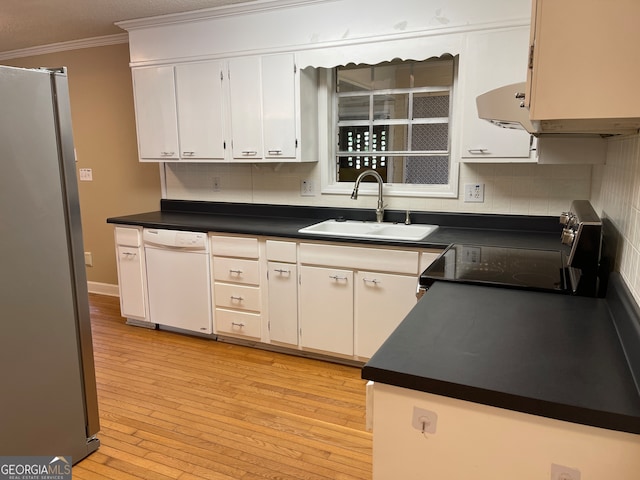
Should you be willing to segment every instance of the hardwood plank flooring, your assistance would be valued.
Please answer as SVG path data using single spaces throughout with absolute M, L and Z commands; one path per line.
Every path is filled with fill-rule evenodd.
M 188 480 L 207 479 L 242 480 L 265 479 L 342 480 L 371 479 L 372 435 L 365 431 L 365 381 L 360 379 L 360 369 L 163 331 L 129 326 L 121 316 L 117 298 L 91 294 L 90 301 L 101 426 L 99 450 L 72 467 L 74 478 L 85 480 L 113 479 L 118 480 Z

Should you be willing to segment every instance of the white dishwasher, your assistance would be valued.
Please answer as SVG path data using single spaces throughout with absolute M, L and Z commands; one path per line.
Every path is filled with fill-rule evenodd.
M 173 230 L 143 229 L 143 238 L 147 272 L 150 321 L 157 324 L 202 333 L 212 334 L 212 309 L 210 275 L 210 263 L 209 248 L 206 233 Z

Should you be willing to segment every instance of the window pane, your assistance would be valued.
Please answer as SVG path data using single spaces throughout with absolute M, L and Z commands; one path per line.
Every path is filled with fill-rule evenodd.
M 337 82 L 337 91 L 341 93 L 348 92 L 369 91 L 373 89 L 372 73 L 370 65 L 365 67 L 338 69 Z
M 374 66 L 373 83 L 373 90 L 380 90 L 400 88 L 411 88 L 411 74 L 412 68 L 411 63 L 394 64 L 392 63 L 382 63 L 384 64 Z
M 340 97 L 338 109 L 339 113 L 339 121 L 368 120 L 369 118 L 369 96 L 358 96 L 354 97 Z
M 339 151 L 348 152 L 365 152 L 370 150 L 369 126 L 345 126 L 339 128 L 338 139 L 338 147 Z
M 429 151 L 440 150 L 444 151 L 448 150 L 448 135 L 449 125 L 446 123 L 439 123 L 435 124 L 425 124 L 413 125 L 412 132 L 412 151 Z
M 373 100 L 374 103 L 373 108 L 374 120 L 386 119 L 408 119 L 408 94 L 390 94 L 388 95 L 374 95 Z
M 391 125 L 385 127 L 388 132 L 386 141 L 384 150 L 389 151 L 408 151 L 408 125 Z
M 340 156 L 337 160 L 337 182 L 354 182 L 359 174 L 368 169 L 372 169 L 378 172 L 386 182 L 387 172 L 388 157 L 384 156 L 379 157 L 371 156 Z M 366 177 L 361 181 L 376 181 L 372 178 Z
M 426 118 L 443 117 L 447 118 L 449 115 L 449 94 L 435 93 L 416 93 L 413 97 L 413 118 Z
M 411 184 L 447 184 L 449 180 L 449 160 L 447 156 L 437 156 L 433 157 L 407 157 L 405 160 L 405 175 L 404 182 Z
M 443 60 L 420 62 L 414 64 L 413 72 L 414 82 L 413 87 L 451 86 L 453 83 L 453 59 L 449 59 Z

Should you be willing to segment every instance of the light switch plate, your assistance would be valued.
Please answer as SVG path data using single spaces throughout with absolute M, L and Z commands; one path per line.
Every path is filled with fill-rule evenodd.
M 92 181 L 92 169 L 90 168 L 80 168 L 79 171 L 79 177 L 80 181 Z

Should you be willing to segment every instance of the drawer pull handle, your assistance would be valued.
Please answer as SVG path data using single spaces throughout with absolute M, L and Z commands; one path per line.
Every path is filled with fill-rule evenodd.
M 268 150 L 268 154 L 271 155 L 282 155 L 282 150 Z
M 278 274 L 285 275 L 283 274 L 289 275 L 291 273 L 290 270 L 286 269 L 275 269 L 275 272 L 280 273 Z
M 137 255 L 136 253 L 128 252 L 123 252 L 123 255 L 129 258 L 131 257 L 135 257 Z
M 247 151 L 242 151 L 242 156 L 255 156 L 257 155 L 257 151 L 251 151 L 245 150 Z
M 230 298 L 232 301 L 236 301 L 240 302 L 244 300 L 244 298 L 240 296 L 233 296 L 234 295 L 230 296 Z
M 468 152 L 471 154 L 484 154 L 489 153 L 487 148 L 472 148 L 472 149 L 468 149 Z
M 336 281 L 347 281 L 347 277 L 343 276 L 335 275 L 329 275 L 329 279 L 330 278 Z
M 165 157 L 169 156 L 173 156 L 174 154 L 174 152 L 170 152 L 164 151 L 162 153 L 161 151 L 161 156 Z
M 240 275 L 244 272 L 242 270 L 238 269 L 229 269 L 229 273 L 232 275 Z
M 189 156 L 191 157 L 195 155 L 195 152 L 193 151 L 184 151 L 183 154 L 183 156 Z
M 246 325 L 243 323 L 232 322 L 231 324 L 233 327 L 237 327 L 242 328 Z
M 367 278 L 363 278 L 363 282 L 366 283 L 371 283 L 375 285 L 382 283 L 380 280 L 374 278 L 372 279 Z

